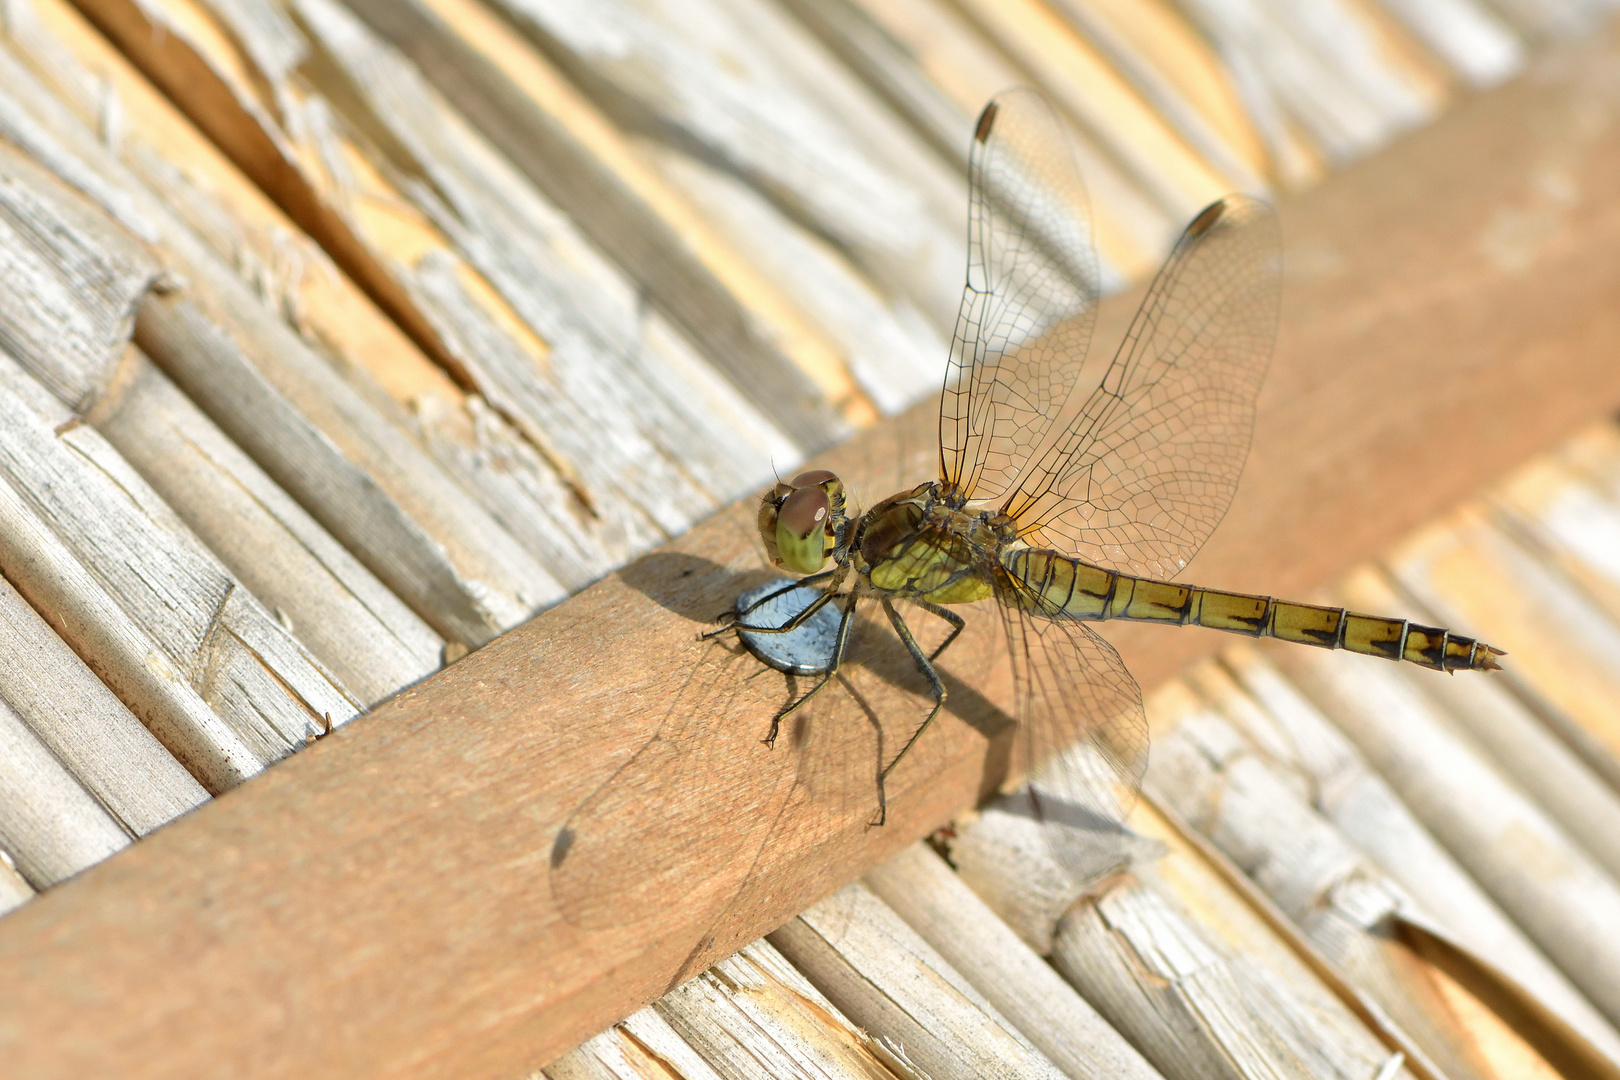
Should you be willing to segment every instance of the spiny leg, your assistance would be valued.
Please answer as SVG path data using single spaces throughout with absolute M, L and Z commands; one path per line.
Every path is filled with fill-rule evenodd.
M 837 674 L 847 649 L 856 605 L 854 596 L 850 595 L 841 617 L 835 642 L 828 668 L 818 683 L 802 696 L 778 712 L 773 718 L 768 736 L 763 741 L 769 747 L 773 747 L 779 733 L 781 722 L 822 690 Z M 825 593 L 817 605 L 831 598 L 832 593 Z
M 813 586 L 838 574 L 840 568 L 835 568 L 786 583 L 752 603 L 745 611 L 725 613 L 722 617 L 730 616 L 730 621 L 725 625 L 700 635 L 705 640 L 733 631 L 746 630 L 751 633 L 764 634 L 790 633 L 800 626 L 835 595 L 836 581 L 832 589 L 823 591 L 819 596 L 780 627 L 758 627 L 739 623 L 741 618 L 769 602 L 802 586 Z
M 953 628 L 944 640 L 927 658 L 931 661 L 937 660 L 965 629 L 965 619 L 960 615 L 943 606 L 921 599 L 912 601 L 918 606 L 950 624 Z
M 888 598 L 883 598 L 882 603 L 885 612 L 916 663 L 918 668 L 928 681 L 935 699 L 935 705 L 923 722 L 914 731 L 892 761 L 880 771 L 878 780 L 879 814 L 873 825 L 882 825 L 886 817 L 886 801 L 885 784 L 888 776 L 938 715 L 946 700 L 947 692 L 929 656 L 925 655 L 910 629 Z M 962 619 L 954 613 L 940 609 L 933 612 L 947 618 L 955 628 L 946 645 L 960 632 Z

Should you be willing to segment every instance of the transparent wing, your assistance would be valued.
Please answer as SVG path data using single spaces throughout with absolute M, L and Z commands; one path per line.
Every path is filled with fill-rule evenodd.
M 1188 226 L 1152 284 L 1114 360 L 1062 435 L 1046 446 L 1003 505 L 1030 543 L 1072 552 L 1091 562 L 1165 580 L 1179 572 L 1219 523 L 1231 501 L 1251 442 L 1255 403 L 1273 349 L 1279 308 L 1281 258 L 1275 214 L 1267 204 L 1244 196 L 1230 196 L 1208 207 Z
M 776 676 L 739 648 L 712 642 L 704 644 L 687 680 L 672 695 L 669 711 L 652 736 L 571 813 L 551 851 L 550 888 L 566 921 L 592 930 L 641 921 L 661 913 L 674 893 L 684 893 L 695 910 L 720 910 L 741 888 L 765 839 L 781 814 L 795 777 L 796 755 L 773 754 L 759 743 L 761 732 L 725 726 L 726 703 L 749 689 L 749 675 Z M 700 845 L 718 872 L 694 886 L 685 854 Z
M 941 479 L 975 499 L 994 500 L 1011 488 L 1021 463 L 1036 449 L 1072 387 L 1089 347 L 1100 288 L 1085 192 L 1067 135 L 1045 101 L 1036 92 L 1021 88 L 994 97 L 980 116 L 971 150 L 967 277 L 946 375 L 940 422 Z
M 1122 824 L 1134 805 L 1148 761 L 1149 735 L 1140 689 L 1114 648 L 1084 624 L 1070 619 L 1034 616 L 1021 609 L 1030 602 L 1044 608 L 1035 593 L 1018 580 L 1001 574 L 998 587 L 1014 677 L 1015 714 L 1021 728 L 1016 739 L 1015 763 L 1030 780 L 1038 812 L 1056 822 L 1083 824 L 1089 819 Z

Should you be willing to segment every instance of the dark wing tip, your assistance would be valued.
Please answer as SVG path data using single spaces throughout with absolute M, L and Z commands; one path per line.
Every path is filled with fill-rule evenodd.
M 1209 230 L 1226 212 L 1228 205 L 1227 200 L 1223 198 L 1214 202 L 1202 210 L 1186 228 L 1186 234 L 1190 237 L 1197 237 Z
M 992 131 L 1000 107 L 996 100 L 992 100 L 985 106 L 978 119 L 974 137 L 976 142 L 982 144 L 987 141 Z

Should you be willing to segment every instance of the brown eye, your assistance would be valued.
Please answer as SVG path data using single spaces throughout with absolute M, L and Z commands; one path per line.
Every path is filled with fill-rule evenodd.
M 779 482 L 767 497 L 770 500 L 779 503 L 793 492 L 795 489 L 793 485 Z
M 778 514 L 779 527 L 787 530 L 799 538 L 804 538 L 826 521 L 830 508 L 828 495 L 821 487 L 802 487 L 792 492 L 781 504 Z
M 798 489 L 821 485 L 836 478 L 836 474 L 828 470 L 821 469 L 802 472 L 789 481 L 789 486 Z

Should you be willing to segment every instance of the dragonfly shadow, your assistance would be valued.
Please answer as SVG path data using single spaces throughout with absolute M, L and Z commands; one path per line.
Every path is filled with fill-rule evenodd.
M 741 571 L 704 557 L 678 552 L 652 552 L 618 571 L 620 580 L 666 610 L 694 622 L 716 625 L 722 614 L 733 610 L 738 593 L 781 575 L 763 564 Z

